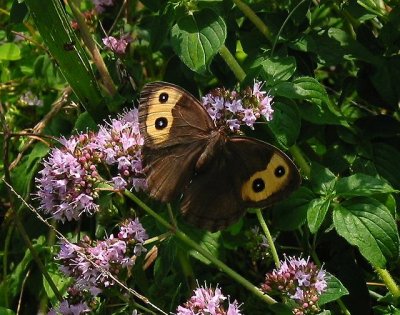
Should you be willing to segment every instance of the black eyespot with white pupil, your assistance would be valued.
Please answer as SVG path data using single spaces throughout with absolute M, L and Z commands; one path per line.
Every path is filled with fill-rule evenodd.
M 159 102 L 162 103 L 166 103 L 168 101 L 169 95 L 168 93 L 164 92 L 160 94 L 159 97 Z
M 161 130 L 167 127 L 168 126 L 168 122 L 167 118 L 163 117 L 160 117 L 155 120 L 155 127 L 157 130 Z
M 285 175 L 286 171 L 284 167 L 282 166 L 278 166 L 275 170 L 274 172 L 275 176 L 279 178 Z
M 263 191 L 265 188 L 265 183 L 263 179 L 261 178 L 257 178 L 253 181 L 252 186 L 252 188 L 254 192 L 258 193 Z

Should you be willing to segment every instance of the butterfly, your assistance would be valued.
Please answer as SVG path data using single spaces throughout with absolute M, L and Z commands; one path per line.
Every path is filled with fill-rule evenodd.
M 142 149 L 142 159 L 150 196 L 162 202 L 171 202 L 181 196 L 181 212 L 188 223 L 212 231 L 221 230 L 238 220 L 251 207 L 267 207 L 286 197 L 300 185 L 301 179 L 298 169 L 286 154 L 277 148 L 265 142 L 244 136 L 230 136 L 225 128 L 218 128 L 198 99 L 181 87 L 165 82 L 155 82 L 145 85 L 140 95 L 139 110 L 139 121 L 140 131 L 145 140 Z

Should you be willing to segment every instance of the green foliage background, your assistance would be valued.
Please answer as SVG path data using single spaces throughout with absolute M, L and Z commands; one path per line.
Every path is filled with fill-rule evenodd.
M 398 192 L 400 188 L 400 125 L 399 121 L 400 81 L 400 9 L 395 1 L 363 0 L 342 1 L 170 0 L 117 1 L 103 13 L 86 20 L 80 14 L 93 8 L 91 1 L 2 0 L 0 8 L 0 111 L 2 124 L 0 166 L 3 179 L 11 183 L 17 193 L 30 202 L 40 161 L 48 152 L 51 141 L 47 136 L 67 136 L 77 130 L 94 129 L 101 120 L 136 105 L 140 89 L 146 82 L 161 80 L 176 83 L 199 97 L 216 86 L 234 87 L 251 85 L 254 79 L 266 80 L 266 87 L 275 98 L 275 117 L 271 123 L 258 127 L 248 135 L 270 142 L 289 152 L 301 170 L 303 178 L 302 187 L 289 198 L 264 213 L 281 258 L 284 254 L 310 256 L 333 275 L 328 292 L 320 299 L 324 314 L 397 314 L 400 292 L 398 285 L 399 275 Z M 64 294 L 67 283 L 57 270 L 53 257 L 57 250 L 55 235 L 30 212 L 2 181 L 0 185 L 0 258 L 0 314 L 14 314 L 19 306 L 20 315 L 45 310 L 58 299 L 37 264 L 40 260 L 60 292 Z M 282 309 L 270 305 L 247 290 L 246 285 L 207 258 L 177 235 L 172 235 L 157 242 L 158 254 L 154 264 L 146 272 L 137 267 L 135 280 L 129 284 L 166 312 L 171 312 L 189 296 L 194 281 L 218 284 L 232 297 L 242 302 L 243 314 L 282 314 Z M 257 287 L 273 267 L 271 257 L 254 262 L 250 257 L 246 232 L 258 223 L 255 214 L 249 213 L 239 222 L 223 232 L 211 233 L 191 228 L 179 221 L 179 225 L 189 238 Z M 71 223 L 56 227 L 73 239 L 77 230 L 101 239 L 123 215 L 114 209 L 133 207 L 151 236 L 161 235 L 169 231 L 137 205 L 112 199 L 113 209 L 83 221 L 81 226 Z M 115 55 L 101 44 L 105 30 L 116 36 L 129 33 L 134 40 L 125 55 Z M 132 311 L 133 306 L 116 294 L 97 311 L 105 314 Z M 43 106 L 30 106 L 20 97 L 29 91 L 43 102 Z M 165 207 L 140 194 L 140 198 L 167 219 Z M 69 23 L 81 19 L 88 29 L 74 30 Z

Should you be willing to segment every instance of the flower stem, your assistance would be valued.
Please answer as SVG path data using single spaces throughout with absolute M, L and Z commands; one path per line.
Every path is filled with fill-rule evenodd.
M 300 168 L 304 176 L 309 178 L 310 176 L 311 170 L 310 166 L 306 160 L 301 150 L 297 145 L 293 145 L 293 146 L 289 148 L 289 150 L 293 156 L 294 159 Z
M 264 219 L 260 208 L 257 208 L 256 211 L 255 211 L 259 222 L 267 239 L 269 245 L 270 251 L 274 261 L 276 268 L 280 268 L 280 262 L 274 242 L 268 227 Z
M 259 30 L 270 42 L 271 40 L 271 34 L 268 27 L 265 24 L 255 13 L 249 6 L 242 1 L 240 0 L 233 0 L 233 1 L 236 5 L 243 13 Z
M 224 45 L 220 48 L 219 53 L 224 60 L 235 75 L 239 82 L 243 81 L 245 79 L 246 75 L 246 74 L 234 57 L 230 52 L 225 45 Z
M 174 233 L 177 238 L 195 250 L 207 259 L 233 279 L 239 283 L 251 292 L 256 296 L 261 299 L 268 304 L 273 304 L 278 302 L 268 295 L 263 293 L 260 289 L 226 265 L 205 249 L 195 242 L 184 233 L 178 229 L 174 229 L 174 227 L 168 222 L 154 211 L 131 192 L 126 190 L 124 193 L 125 195 L 136 203 L 145 211 L 154 218 L 166 228 L 170 230 Z
M 92 56 L 93 61 L 96 65 L 105 87 L 107 91 L 111 96 L 115 95 L 117 91 L 114 83 L 112 79 L 101 55 L 96 45 L 96 44 L 91 35 L 88 27 L 85 21 L 83 14 L 79 11 L 78 6 L 75 0 L 70 0 L 69 5 L 74 16 L 79 26 L 82 38 Z
M 400 289 L 399 287 L 387 269 L 383 269 L 381 268 L 375 267 L 375 269 L 378 274 L 383 281 L 390 292 L 393 296 L 395 298 L 399 298 L 400 296 Z

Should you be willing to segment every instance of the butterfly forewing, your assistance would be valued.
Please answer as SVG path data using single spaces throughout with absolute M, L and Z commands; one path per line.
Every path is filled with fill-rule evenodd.
M 215 126 L 207 113 L 200 103 L 191 94 L 176 86 L 165 82 L 148 83 L 142 91 L 139 108 L 140 131 L 144 138 L 144 144 L 142 149 L 143 159 L 150 195 L 161 201 L 171 201 L 181 193 L 193 174 L 195 165 L 207 142 L 208 136 Z

